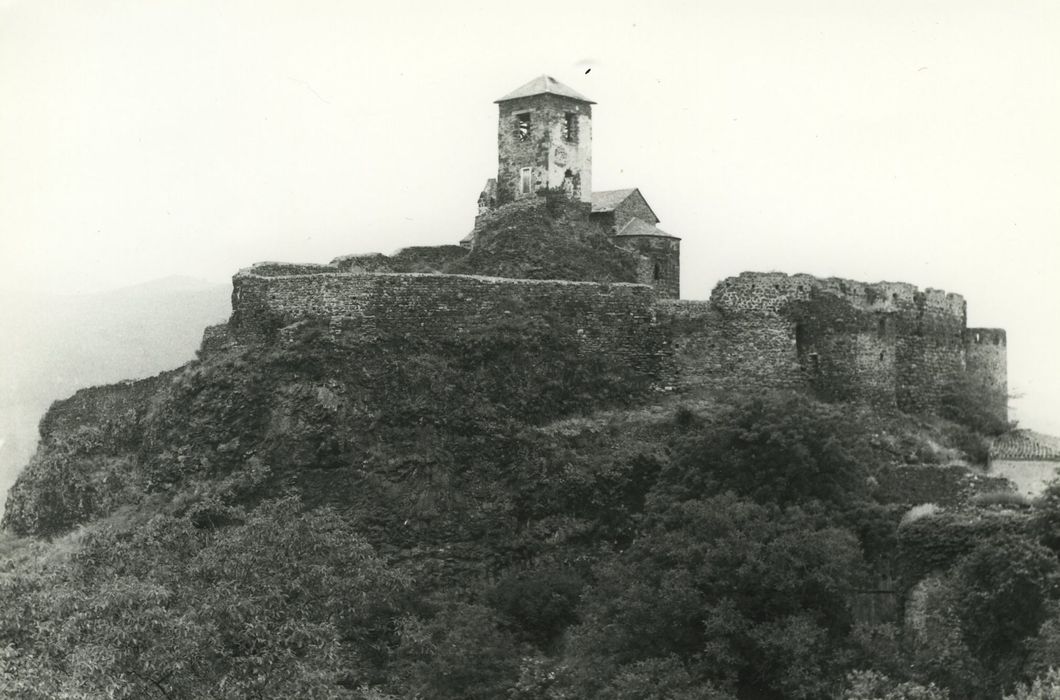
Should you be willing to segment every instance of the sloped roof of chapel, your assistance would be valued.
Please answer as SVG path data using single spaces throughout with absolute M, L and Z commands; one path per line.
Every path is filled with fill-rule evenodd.
M 626 200 L 635 194 L 643 203 L 651 213 L 656 221 L 648 223 L 658 223 L 659 219 L 646 200 L 637 188 L 624 189 L 607 191 L 594 191 L 591 195 L 591 211 L 594 213 L 600 213 L 613 211 Z
M 647 222 L 637 217 L 633 217 L 614 235 L 619 236 L 647 236 L 669 238 L 680 239 Z

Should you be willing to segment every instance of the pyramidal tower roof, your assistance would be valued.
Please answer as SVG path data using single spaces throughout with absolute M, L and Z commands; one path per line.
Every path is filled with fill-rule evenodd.
M 546 75 L 541 75 L 506 95 L 495 101 L 497 103 L 540 94 L 555 94 L 591 104 L 595 103 L 571 88 L 561 83 L 553 77 Z

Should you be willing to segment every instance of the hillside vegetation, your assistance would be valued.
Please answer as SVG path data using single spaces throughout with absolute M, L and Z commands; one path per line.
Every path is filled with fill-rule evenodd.
M 523 279 L 587 281 L 603 283 L 616 282 L 637 283 L 637 255 L 615 245 L 612 238 L 590 222 L 583 204 L 569 201 L 552 193 L 544 193 L 537 198 L 505 206 L 490 213 L 476 236 L 474 248 L 469 251 L 458 246 L 416 247 L 402 249 L 393 255 L 371 254 L 338 258 L 333 263 L 340 269 L 354 269 L 367 272 L 402 272 L 476 275 Z
M 473 250 L 465 257 L 449 264 L 443 271 L 458 274 L 473 274 L 526 279 L 555 279 L 600 282 L 637 282 L 636 255 L 614 245 L 613 240 L 590 221 L 578 202 L 570 202 L 560 197 L 543 195 L 537 206 L 511 206 L 498 209 L 478 232 Z
M 391 698 L 552 700 L 590 698 L 712 700 L 740 698 L 1046 698 L 1059 684 L 1047 671 L 1060 657 L 1060 492 L 1035 506 L 969 495 L 999 486 L 967 469 L 984 436 L 954 422 L 818 401 L 795 393 L 677 396 L 656 392 L 647 376 L 580 349 L 548 319 L 503 318 L 487 329 L 432 342 L 414 336 L 370 337 L 304 322 L 285 344 L 213 352 L 175 372 L 112 394 L 86 392 L 51 409 L 40 449 L 8 496 L 0 604 L 0 695 L 24 698 Z M 883 580 L 892 582 L 895 595 L 877 593 Z M 943 507 L 909 509 L 934 499 Z M 904 620 L 897 607 L 909 591 Z

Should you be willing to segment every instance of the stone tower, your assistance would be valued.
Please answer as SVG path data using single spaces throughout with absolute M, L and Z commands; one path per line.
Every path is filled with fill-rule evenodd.
M 496 183 L 496 204 L 502 204 L 533 196 L 541 189 L 563 189 L 575 200 L 589 203 L 592 197 L 591 178 L 591 101 L 550 76 L 542 75 L 496 101 L 499 107 L 498 126 L 498 173 Z

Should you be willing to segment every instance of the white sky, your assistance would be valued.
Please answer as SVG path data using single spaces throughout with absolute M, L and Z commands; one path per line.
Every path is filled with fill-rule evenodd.
M 77 292 L 117 287 L 175 274 L 222 280 L 251 262 L 265 259 L 326 262 L 336 255 L 456 241 L 469 230 L 479 189 L 496 168 L 495 98 L 545 72 L 594 99 L 594 188 L 640 187 L 662 220 L 661 227 L 683 238 L 683 297 L 704 298 L 718 279 L 745 270 L 778 270 L 872 281 L 898 280 L 960 292 L 969 300 L 969 324 L 1008 328 L 1011 388 L 1026 395 L 1016 406 L 1025 425 L 1060 433 L 1060 381 L 1053 358 L 1060 343 L 1060 236 L 1060 2 L 958 0 L 673 2 L 337 2 L 297 0 L 0 1 L 0 288 Z

